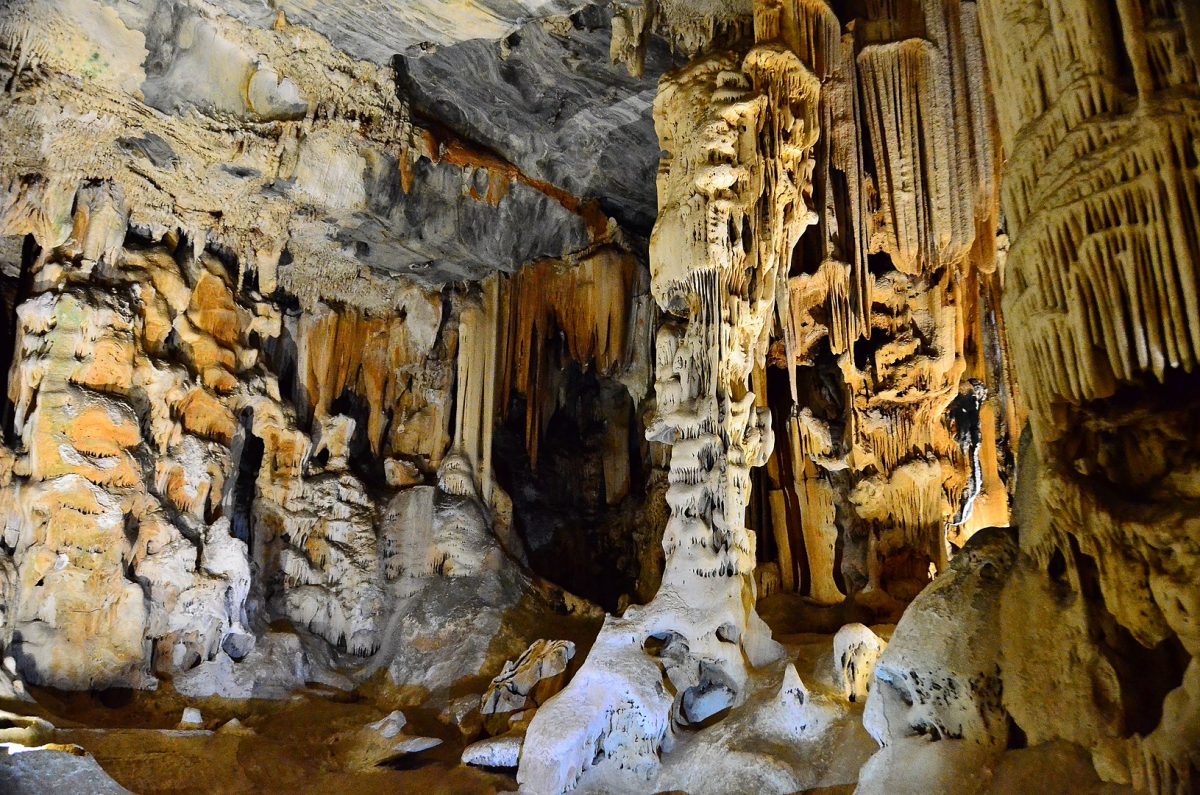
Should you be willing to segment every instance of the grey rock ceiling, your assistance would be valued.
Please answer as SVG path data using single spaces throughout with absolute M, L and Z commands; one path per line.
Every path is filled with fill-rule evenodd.
M 414 47 L 446 46 L 473 39 L 500 40 L 525 23 L 541 18 L 571 14 L 584 7 L 609 3 L 590 3 L 585 0 L 425 0 L 367 0 L 363 2 L 327 2 L 323 0 L 219 0 L 216 4 L 232 15 L 251 24 L 269 28 L 278 12 L 283 12 L 291 22 L 308 26 L 325 36 L 336 46 L 357 58 L 387 66 L 395 54 L 405 52 Z
M 598 4 L 584 7 L 570 17 L 570 23 L 553 26 L 536 21 L 522 25 L 501 40 L 476 39 L 426 50 L 416 48 L 395 60 L 403 95 L 407 95 L 418 113 L 443 121 L 464 137 L 488 146 L 530 176 L 586 198 L 598 198 L 607 213 L 641 231 L 648 231 L 655 214 L 655 174 L 660 156 L 650 113 L 661 73 L 682 65 L 686 59 L 671 53 L 665 42 L 655 38 L 647 49 L 644 76 L 636 79 L 609 60 L 612 9 Z
M 262 29 L 271 27 L 281 11 L 290 23 L 311 27 L 353 58 L 395 68 L 400 96 L 410 104 L 414 122 L 459 137 L 469 145 L 512 164 L 530 180 L 515 182 L 500 206 L 461 201 L 461 172 L 451 164 L 420 161 L 412 190 L 400 191 L 396 163 L 384 163 L 366 180 L 369 208 L 337 222 L 336 238 L 361 261 L 376 268 L 404 272 L 427 284 L 477 277 L 494 268 L 510 271 L 537 258 L 581 251 L 589 242 L 584 222 L 552 198 L 558 190 L 584 201 L 593 200 L 628 233 L 646 236 L 655 215 L 655 174 L 659 153 L 650 111 L 660 75 L 686 61 L 657 36 L 647 43 L 643 75 L 632 77 L 623 65 L 609 62 L 613 7 L 607 0 L 590 4 L 576 0 L 483 0 L 471 3 L 418 0 L 358 3 L 218 1 L 211 6 Z M 107 0 L 128 27 L 145 34 L 147 52 L 143 90 L 147 104 L 168 114 L 222 115 L 210 98 L 212 73 L 194 62 L 190 42 L 179 41 L 184 20 L 197 11 L 174 0 Z M 280 97 L 280 116 L 305 114 L 305 105 Z M 147 157 L 169 156 L 169 146 L 142 145 Z M 551 187 L 550 196 L 536 189 L 539 182 Z

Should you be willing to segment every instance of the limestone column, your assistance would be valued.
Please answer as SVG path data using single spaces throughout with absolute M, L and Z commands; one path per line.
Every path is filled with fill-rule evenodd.
M 665 319 L 656 337 L 656 417 L 646 434 L 671 446 L 668 502 L 671 513 L 663 538 L 666 561 L 661 588 L 649 605 L 630 607 L 623 616 L 608 618 L 588 658 L 569 687 L 539 710 L 527 733 L 518 779 L 524 790 L 537 793 L 564 792 L 593 764 L 616 764 L 649 778 L 657 767 L 659 751 L 670 746 L 672 727 L 700 722 L 744 700 L 748 668 L 773 660 L 779 648 L 754 610 L 755 536 L 745 525 L 751 468 L 763 464 L 774 446 L 769 411 L 756 405 L 751 373 L 764 364 L 779 295 L 783 292 L 794 246 L 802 231 L 815 220 L 807 195 L 818 128 L 819 79 L 791 48 L 762 42 L 742 58 L 732 53 L 709 53 L 663 81 L 653 112 L 664 156 L 658 176 L 659 215 L 651 240 L 651 291 Z M 833 16 L 821 3 L 821 22 Z

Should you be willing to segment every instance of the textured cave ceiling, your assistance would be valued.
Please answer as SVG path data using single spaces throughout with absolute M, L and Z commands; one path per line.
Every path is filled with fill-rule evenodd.
M 290 24 L 309 26 L 351 57 L 394 69 L 396 90 L 411 110 L 412 120 L 469 151 L 469 158 L 510 169 L 518 176 L 498 205 L 461 203 L 462 171 L 443 162 L 420 161 L 412 188 L 402 191 L 396 162 L 376 162 L 365 179 L 366 207 L 330 212 L 322 220 L 334 225 L 322 233 L 372 268 L 403 272 L 426 284 L 477 278 L 493 269 L 509 271 L 540 257 L 569 255 L 589 245 L 588 224 L 603 227 L 605 215 L 634 240 L 647 236 L 655 214 L 655 175 L 659 152 L 650 111 L 660 76 L 687 60 L 659 36 L 650 36 L 644 47 L 644 68 L 638 76 L 609 57 L 614 9 L 610 2 L 399 2 L 349 3 L 287 2 L 271 4 L 224 0 L 211 6 L 265 31 L 277 25 L 282 13 Z M 146 51 L 142 89 L 147 104 L 166 114 L 216 119 L 247 115 L 235 98 L 237 71 L 227 64 L 255 58 L 244 42 L 226 41 L 194 7 L 167 0 L 107 0 L 127 28 L 143 34 Z M 295 117 L 313 111 L 309 99 L 298 93 L 279 97 L 269 117 Z M 264 193 L 293 193 L 294 184 L 262 184 Z M 157 141 L 161 162 L 173 156 L 170 141 Z M 477 192 L 488 192 L 487 177 L 476 171 Z M 142 145 L 141 151 L 152 160 L 155 147 Z
M 414 49 L 447 46 L 471 40 L 499 41 L 531 21 L 552 16 L 566 16 L 586 7 L 608 3 L 593 3 L 586 0 L 473 0 L 469 2 L 438 0 L 370 0 L 366 2 L 307 0 L 276 0 L 270 3 L 252 0 L 219 0 L 216 4 L 244 22 L 270 28 L 279 12 L 284 13 L 290 21 L 310 27 L 327 37 L 335 46 L 361 59 L 387 66 L 394 56 Z

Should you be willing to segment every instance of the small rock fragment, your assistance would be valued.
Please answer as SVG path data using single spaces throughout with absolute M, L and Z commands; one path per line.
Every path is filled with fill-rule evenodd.
M 462 762 L 469 765 L 477 766 L 503 768 L 516 768 L 519 762 L 520 754 L 524 741 L 524 733 L 511 733 L 482 740 L 467 747 L 462 754 Z
M 400 710 L 396 710 L 384 718 L 376 722 L 369 724 L 369 728 L 373 729 L 387 739 L 391 739 L 399 734 L 408 721 Z
M 550 641 L 538 639 L 515 661 L 508 661 L 499 675 L 494 678 L 484 695 L 481 710 L 484 715 L 509 712 L 524 709 L 531 699 L 540 704 L 563 687 L 562 676 L 575 652 L 574 644 L 569 641 Z

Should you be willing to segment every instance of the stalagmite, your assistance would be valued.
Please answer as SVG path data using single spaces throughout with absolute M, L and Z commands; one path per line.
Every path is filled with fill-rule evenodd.
M 789 420 L 789 448 L 792 454 L 792 470 L 795 474 L 795 490 L 798 498 L 807 560 L 811 579 L 810 594 L 818 603 L 831 604 L 839 602 L 843 596 L 835 580 L 835 559 L 837 531 L 833 490 L 827 475 L 823 475 L 808 456 L 829 454 L 831 446 L 827 433 L 821 446 L 815 447 L 813 442 L 821 438 L 823 428 L 817 427 L 818 434 L 814 436 L 808 429 L 817 421 L 808 410 L 802 409 L 799 415 Z M 803 432 L 805 440 L 800 439 Z
M 833 646 L 833 658 L 836 671 L 847 699 L 851 702 L 866 699 L 878 660 L 888 644 L 869 628 L 861 624 L 846 624 L 835 634 Z
M 657 767 L 659 749 L 670 742 L 672 727 L 698 723 L 744 700 L 748 665 L 764 665 L 780 653 L 753 608 L 754 536 L 744 525 L 751 468 L 765 462 L 773 443 L 769 411 L 756 407 L 749 376 L 765 360 L 776 298 L 798 237 L 813 218 L 805 197 L 817 131 L 818 80 L 794 53 L 776 44 L 761 44 L 740 60 L 728 54 L 706 56 L 663 83 L 655 104 L 656 124 L 666 156 L 659 170 L 659 216 L 651 241 L 651 290 L 666 319 L 656 341 L 658 413 L 647 436 L 671 445 L 669 504 L 672 510 L 663 539 L 667 565 L 658 593 L 650 604 L 608 619 L 587 660 L 567 689 L 537 712 L 526 736 L 517 780 L 532 792 L 562 792 L 593 766 L 627 767 L 648 780 Z M 664 645 L 656 661 L 646 646 L 656 639 Z

